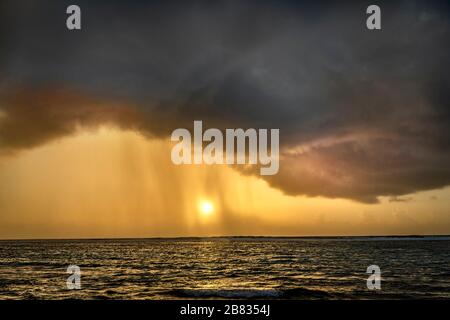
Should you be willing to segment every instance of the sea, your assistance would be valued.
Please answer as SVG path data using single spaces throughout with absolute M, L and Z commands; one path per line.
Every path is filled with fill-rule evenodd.
M 215 238 L 54 240 L 0 240 L 0 299 L 232 299 L 347 299 L 450 299 L 450 237 L 357 237 L 311 238 L 241 237 L 221 237 Z M 73 269 L 68 270 L 68 266 L 77 266 L 79 270 L 79 289 L 73 289 L 74 279 Z M 380 270 L 379 287 L 374 287 L 374 276 L 368 266 L 376 266 Z

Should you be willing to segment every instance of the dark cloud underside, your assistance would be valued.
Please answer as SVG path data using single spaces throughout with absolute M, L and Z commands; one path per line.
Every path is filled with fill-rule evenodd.
M 382 9 L 382 30 L 373 32 L 365 29 L 365 9 L 369 3 L 362 1 L 352 3 L 271 1 L 151 1 L 145 2 L 81 1 L 83 29 L 74 33 L 65 29 L 65 7 L 71 3 L 64 1 L 5 1 L 1 8 L 2 31 L 0 37 L 2 51 L 0 58 L 0 148 L 6 150 L 31 147 L 72 132 L 77 125 L 92 126 L 103 123 L 113 123 L 123 128 L 133 128 L 152 135 L 166 136 L 177 127 L 190 127 L 193 120 L 200 119 L 209 127 L 281 128 L 282 158 L 279 175 L 267 178 L 269 183 L 287 193 L 349 198 L 374 203 L 380 195 L 397 196 L 417 191 L 447 186 L 450 181 L 449 157 L 450 135 L 450 77 L 447 71 L 450 57 L 450 6 L 443 1 L 400 1 L 378 2 Z

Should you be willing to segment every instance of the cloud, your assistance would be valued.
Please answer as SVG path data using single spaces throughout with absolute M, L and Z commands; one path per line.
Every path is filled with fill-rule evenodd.
M 389 202 L 409 202 L 413 200 L 413 198 L 411 197 L 398 197 L 394 196 L 389 198 Z
M 6 152 L 24 148 L 29 148 L 50 141 L 59 137 L 71 134 L 78 128 L 93 128 L 104 124 L 108 124 L 126 129 L 139 129 L 140 123 L 139 112 L 132 107 L 120 104 L 114 101 L 100 101 L 63 89 L 46 88 L 38 90 L 28 89 L 15 92 L 3 97 L 3 109 L 0 115 L 0 151 Z
M 205 126 L 222 128 L 233 127 L 280 128 L 282 155 L 279 175 L 265 178 L 270 184 L 288 194 L 347 198 L 374 204 L 381 195 L 394 197 L 417 191 L 441 187 L 450 184 L 449 158 L 450 134 L 450 76 L 443 66 L 448 65 L 450 53 L 449 4 L 443 1 L 417 2 L 382 2 L 382 31 L 368 31 L 365 27 L 365 8 L 363 4 L 315 4 L 271 1 L 241 2 L 230 1 L 175 3 L 155 1 L 147 3 L 93 2 L 81 1 L 83 30 L 74 32 L 65 29 L 65 2 L 5 2 L 1 21 L 8 24 L 9 33 L 1 36 L 3 53 L 0 59 L 0 107 L 3 115 L 0 119 L 0 148 L 9 149 L 30 147 L 72 132 L 77 125 L 92 126 L 106 122 L 165 138 L 176 128 L 192 126 L 193 120 L 203 120 Z M 12 10 L 18 14 L 14 21 L 6 14 Z

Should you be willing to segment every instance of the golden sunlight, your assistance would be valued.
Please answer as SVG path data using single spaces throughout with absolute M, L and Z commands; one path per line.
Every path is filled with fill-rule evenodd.
M 208 216 L 214 213 L 214 207 L 212 203 L 213 202 L 207 201 L 201 201 L 199 207 L 201 215 Z
M 81 130 L 72 135 L 20 153 L 13 157 L 0 154 L 0 238 L 135 237 L 163 237 L 229 235 L 336 235 L 395 233 L 399 234 L 440 233 L 444 234 L 449 232 L 448 200 L 450 188 L 413 194 L 414 201 L 394 202 L 383 196 L 378 204 L 363 204 L 343 199 L 310 198 L 302 196 L 293 197 L 284 194 L 257 176 L 243 175 L 227 165 L 207 166 L 203 165 L 175 166 L 170 161 L 171 142 L 161 139 L 149 139 L 135 131 L 123 131 L 116 128 L 103 127 L 98 130 Z

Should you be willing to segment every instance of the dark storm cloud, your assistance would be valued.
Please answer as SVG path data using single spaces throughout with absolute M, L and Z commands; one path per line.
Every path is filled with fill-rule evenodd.
M 280 128 L 282 148 L 280 174 L 266 179 L 270 184 L 290 194 L 349 198 L 372 203 L 381 195 L 396 196 L 422 190 L 442 187 L 450 183 L 449 157 L 450 135 L 450 77 L 447 71 L 450 53 L 449 5 L 444 2 L 378 2 L 382 9 L 382 31 L 368 31 L 365 27 L 365 10 L 368 4 L 360 1 L 346 4 L 325 2 L 320 5 L 306 2 L 244 1 L 157 1 L 139 2 L 81 1 L 83 29 L 78 32 L 65 30 L 65 8 L 70 3 L 62 1 L 7 1 L 2 8 L 2 20 L 9 30 L 2 37 L 0 89 L 0 148 L 12 148 L 33 146 L 70 132 L 78 125 L 93 125 L 108 121 L 153 135 L 168 136 L 176 127 L 191 127 L 193 120 L 201 119 L 209 127 L 237 127 Z M 73 93 L 91 97 L 87 107 L 77 107 L 79 100 L 70 94 L 66 103 L 50 97 L 51 90 Z M 17 92 L 32 92 L 22 95 L 39 97 L 40 90 L 46 91 L 45 100 L 33 98 L 22 104 L 17 104 Z M 115 100 L 114 112 L 105 106 Z
M 413 200 L 413 198 L 411 197 L 400 197 L 394 196 L 389 198 L 389 202 L 408 202 Z
M 141 129 L 143 125 L 138 111 L 132 107 L 119 104 L 115 101 L 100 101 L 66 90 L 58 89 L 33 90 L 29 89 L 14 92 L 4 96 L 4 104 L 3 111 L 6 116 L 0 120 L 1 151 L 10 152 L 18 148 L 25 148 L 34 146 L 49 140 L 73 133 L 79 127 L 87 128 L 96 127 L 101 124 L 108 124 L 128 129 Z

